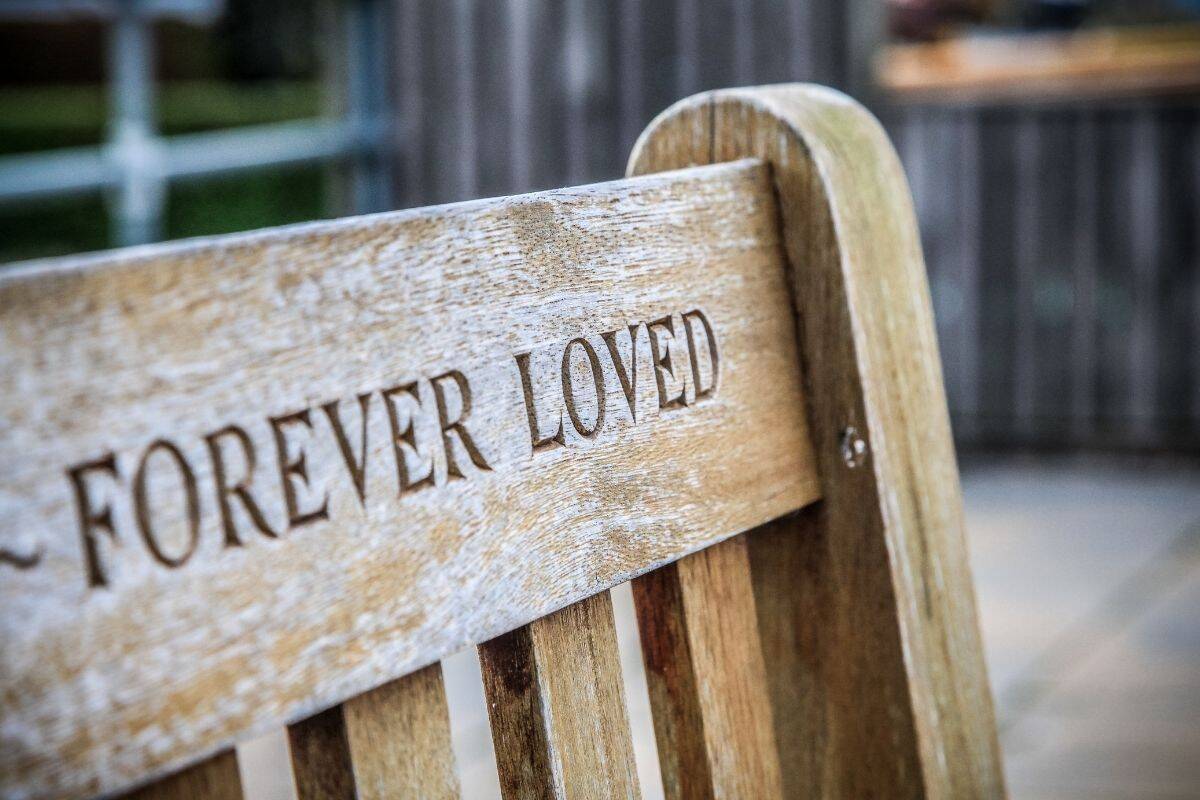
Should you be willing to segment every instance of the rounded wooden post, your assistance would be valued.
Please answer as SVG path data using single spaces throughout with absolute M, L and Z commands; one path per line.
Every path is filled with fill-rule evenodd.
M 810 513 L 749 537 L 763 648 L 774 657 L 769 669 L 778 739 L 816 752 L 781 754 L 786 792 L 797 796 L 1000 797 L 1005 791 L 964 539 L 961 497 L 918 230 L 902 168 L 881 126 L 865 109 L 841 93 L 815 86 L 789 85 L 704 93 L 679 102 L 656 118 L 638 141 L 630 160 L 629 175 L 746 158 L 764 159 L 772 169 L 791 277 L 809 421 L 825 498 Z M 799 575 L 765 566 L 791 563 L 805 566 Z

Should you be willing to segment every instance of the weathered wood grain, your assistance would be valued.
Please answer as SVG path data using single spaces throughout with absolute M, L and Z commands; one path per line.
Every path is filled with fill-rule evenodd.
M 897 158 L 880 126 L 862 107 L 837 92 L 817 87 L 780 86 L 699 94 L 668 109 L 645 131 L 629 162 L 631 175 L 752 156 L 769 161 L 779 201 L 797 318 L 810 425 L 824 492 L 814 530 L 787 545 L 802 548 L 801 562 L 814 565 L 805 582 L 776 572 L 755 575 L 757 596 L 801 591 L 797 604 L 817 615 L 822 630 L 805 659 L 813 673 L 797 677 L 815 684 L 821 706 L 776 708 L 777 725 L 790 725 L 796 713 L 810 714 L 800 725 L 818 734 L 822 796 L 997 797 L 1005 793 L 963 535 L 962 505 L 925 274 L 910 196 Z M 783 761 L 806 756 L 784 752 Z
M 390 797 L 459 798 L 459 785 L 450 736 L 449 717 L 440 663 L 435 663 L 288 727 L 293 771 L 299 800 L 382 800 Z
M 479 650 L 502 792 L 506 800 L 535 799 L 640 798 L 618 653 L 611 601 L 607 590 L 480 645 Z
M 210 758 L 126 795 L 124 800 L 195 800 L 200 797 L 206 800 L 244 800 L 236 755 L 233 750 L 226 750 Z
M 784 797 L 779 757 L 774 735 L 767 677 L 759 635 L 745 536 L 738 536 L 637 578 L 633 588 L 665 793 L 668 798 Z
M 1 794 L 7 797 L 68 797 L 116 791 L 227 747 L 240 737 L 295 721 L 669 561 L 815 500 L 817 493 L 773 193 L 763 164 L 743 162 L 633 181 L 129 251 L 7 270 L 0 278 L 0 567 Z

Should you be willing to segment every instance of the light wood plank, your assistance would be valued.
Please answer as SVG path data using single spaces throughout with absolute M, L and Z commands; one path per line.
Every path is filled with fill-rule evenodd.
M 126 795 L 125 800 L 234 800 L 242 800 L 243 794 L 235 750 L 228 750 Z
M 610 598 L 607 590 L 481 645 L 479 649 L 503 797 L 508 798 L 640 798 Z
M 828 756 L 831 738 L 828 714 L 833 707 L 826 673 L 831 666 L 822 657 L 832 648 L 836 629 L 830 611 L 834 606 L 833 598 L 825 596 L 832 588 L 818 575 L 822 565 L 818 554 L 827 546 L 819 506 L 814 506 L 746 534 L 755 589 L 755 604 L 764 660 L 770 667 L 767 674 L 785 795 L 790 798 L 837 798 L 837 774 L 832 774 L 837 761 Z
M 745 538 L 740 535 L 634 580 L 633 587 L 665 792 L 668 798 L 742 797 L 773 798 L 782 797 L 781 769 L 772 726 L 772 714 L 758 629 Z
M 630 174 L 753 156 L 769 160 L 779 198 L 797 318 L 811 430 L 824 489 L 817 534 L 797 541 L 815 582 L 800 588 L 792 575 L 769 584 L 767 576 L 755 576 L 757 595 L 803 591 L 818 605 L 824 628 L 808 661 L 822 693 L 821 716 L 802 722 L 821 744 L 816 770 L 827 779 L 827 796 L 998 797 L 1005 792 L 963 535 L 962 504 L 916 221 L 901 166 L 877 121 L 848 97 L 820 87 L 780 86 L 699 94 L 664 112 L 642 136 L 630 160 Z M 802 753 L 783 752 L 782 760 L 805 757 Z
M 817 498 L 774 196 L 764 164 L 745 162 L 598 186 L 321 224 L 12 268 L 0 275 L 0 547 L 30 562 L 0 562 L 0 709 L 7 740 L 0 752 L 0 793 L 77 796 L 87 790 L 116 791 L 226 747 L 251 731 L 299 719 Z M 129 748 L 153 727 L 155 747 Z
M 436 663 L 289 727 L 293 770 L 300 800 L 382 800 L 389 797 L 458 798 L 459 786 L 450 736 L 449 719 L 440 663 Z

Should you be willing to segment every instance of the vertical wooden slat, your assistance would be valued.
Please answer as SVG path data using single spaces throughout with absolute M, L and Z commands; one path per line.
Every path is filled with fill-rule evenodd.
M 511 103 L 507 115 L 509 126 L 507 133 L 510 144 L 508 162 L 510 169 L 509 192 L 527 192 L 533 185 L 533 144 L 530 140 L 529 128 L 532 123 L 532 55 L 529 41 L 532 28 L 531 10 L 528 3 L 517 0 L 511 0 L 506 6 L 508 12 L 506 25 L 509 68 L 506 78 L 510 85 Z
M 954 374 L 961 339 L 956 334 L 958 320 L 960 287 L 957 254 L 958 242 L 957 229 L 960 209 L 954 179 L 961 163 L 955 120 L 949 109 L 932 107 L 925 109 L 924 135 L 919 140 L 925 151 L 924 168 L 919 172 L 921 189 L 914 189 L 922 240 L 925 252 L 931 292 L 939 331 L 952 331 L 951 335 L 942 339 L 948 346 L 942 351 L 948 373 Z M 956 407 L 957 395 L 955 381 L 947 381 L 948 401 L 952 410 Z M 915 174 L 913 185 L 918 186 Z
M 446 50 L 439 54 L 443 59 L 443 69 L 454 69 L 453 94 L 453 123 L 457 128 L 458 149 L 453 158 L 446 162 L 457 167 L 457 190 L 451 199 L 464 200 L 478 198 L 478 145 L 480 137 L 476 128 L 476 95 L 478 79 L 476 72 L 477 51 L 474 45 L 473 36 L 477 3 L 473 0 L 454 0 L 452 11 L 453 25 L 454 55 L 450 63 L 445 63 Z M 444 8 L 440 13 L 447 13 Z
M 1156 426 L 1155 411 L 1157 404 L 1157 372 L 1156 321 L 1162 310 L 1157 286 L 1161 248 L 1161 230 L 1160 175 L 1157 158 L 1161 142 L 1161 132 L 1157 117 L 1149 107 L 1141 106 L 1133 112 L 1132 192 L 1129 205 L 1132 269 L 1132 319 L 1129 350 L 1130 378 L 1129 408 L 1130 432 L 1137 441 L 1152 442 Z
M 1072 380 L 1070 370 L 1063 368 L 1063 362 L 1068 359 L 1072 343 L 1071 327 L 1073 282 L 1072 248 L 1073 244 L 1075 165 L 1074 129 L 1067 114 L 1058 109 L 1044 111 L 1039 120 L 1041 156 L 1038 172 L 1037 217 L 1033 233 L 1036 270 L 1032 297 L 1036 344 L 1039 357 L 1036 362 L 1033 430 L 1036 443 L 1058 446 L 1065 445 L 1070 429 Z
M 528 28 L 521 41 L 526 52 L 521 55 L 521 63 L 526 66 L 530 90 L 528 116 L 528 123 L 519 133 L 528 152 L 530 185 L 518 188 L 520 192 L 566 185 L 569 162 L 568 143 L 568 96 L 566 40 L 563 33 L 566 29 L 566 4 L 557 0 L 525 0 L 521 4 L 527 6 L 521 16 Z
M 342 706 L 336 706 L 288 727 L 288 734 L 291 762 L 299 800 L 357 800 L 351 759 Z
M 628 151 L 620 149 L 620 107 L 618 100 L 620 67 L 621 22 L 614 10 L 615 0 L 589 0 L 580 5 L 577 15 L 578 33 L 580 53 L 572 57 L 573 62 L 577 57 L 584 65 L 578 86 L 571 87 L 581 115 L 581 153 L 578 158 L 580 183 L 615 179 L 623 175 L 624 161 Z
M 789 799 L 836 797 L 837 775 L 832 773 L 835 762 L 827 756 L 832 736 L 826 720 L 836 709 L 833 691 L 837 678 L 827 673 L 840 667 L 822 656 L 835 646 L 836 621 L 832 613 L 837 598 L 829 596 L 830 586 L 819 574 L 829 545 L 819 509 L 811 506 L 794 515 L 769 524 L 746 534 L 755 589 L 755 606 L 765 662 L 770 665 L 767 673 L 785 794 Z
M 615 66 L 617 74 L 618 130 L 618 151 L 622 157 L 629 152 L 648 119 L 645 103 L 646 86 L 644 48 L 646 26 L 643 20 L 643 0 L 617 0 L 615 15 L 619 24 L 618 51 Z
M 730 10 L 731 16 L 731 23 L 732 55 L 732 73 L 733 85 L 751 85 L 754 81 L 754 65 L 756 52 L 753 25 L 753 17 L 754 9 L 752 3 L 744 0 L 740 2 L 735 2 Z
M 698 0 L 674 0 L 675 10 L 674 26 L 677 49 L 675 59 L 675 97 L 687 95 L 699 90 L 701 85 L 700 61 L 702 57 L 701 50 L 701 32 L 699 6 Z
M 170 776 L 126 795 L 124 800 L 222 800 L 242 800 L 243 796 L 240 776 L 235 751 L 227 750 Z
M 396 160 L 396 196 L 402 206 L 420 206 L 426 196 L 424 181 L 425 174 L 424 155 L 424 96 L 422 80 L 423 62 L 420 12 L 422 7 L 420 0 L 397 0 L 395 19 L 395 45 L 392 49 L 397 77 L 395 81 L 396 91 L 397 127 L 400 133 L 401 152 Z
M 812 22 L 813 11 L 816 4 L 807 0 L 790 0 L 787 4 L 786 19 L 790 42 L 789 60 L 790 79 L 800 81 L 816 81 L 815 55 L 813 45 L 814 28 Z
M 527 174 L 527 166 L 522 161 L 526 151 L 518 146 L 518 139 L 524 133 L 514 119 L 519 105 L 527 115 L 529 86 L 524 75 L 514 75 L 515 45 L 524 26 L 513 24 L 513 9 L 518 8 L 516 4 L 492 2 L 476 4 L 472 20 L 471 45 L 474 54 L 476 73 L 474 77 L 474 104 L 476 143 L 476 190 L 479 196 L 492 197 L 519 191 L 517 185 L 528 185 L 528 178 L 514 181 L 514 173 Z
M 633 580 L 633 589 L 665 791 L 667 798 L 743 797 L 766 798 L 783 797 L 783 786 L 758 627 L 745 538 L 740 535 Z
M 1077 441 L 1090 439 L 1093 434 L 1096 411 L 1096 351 L 1098 268 L 1098 238 L 1099 234 L 1097 120 L 1093 112 L 1077 116 L 1074 137 L 1076 171 L 1075 176 L 1073 243 L 1071 254 L 1073 274 L 1072 342 L 1070 350 L 1072 436 Z
M 587 109 L 589 74 L 594 67 L 589 61 L 595 56 L 589 50 L 589 36 L 594 32 L 589 30 L 585 0 L 567 0 L 563 3 L 565 10 L 565 24 L 559 34 L 562 39 L 562 48 L 564 55 L 564 71 L 562 79 L 564 83 L 566 119 L 566 179 L 569 184 L 576 185 L 587 180 L 588 141 L 587 128 Z
M 961 112 L 959 117 L 960 159 L 957 182 L 953 190 L 959 209 L 957 236 L 960 297 L 960 321 L 954 336 L 958 341 L 958 359 L 952 379 L 956 387 L 957 403 L 951 402 L 951 411 L 958 413 L 958 427 L 955 432 L 961 441 L 973 441 L 977 435 L 980 387 L 981 333 L 980 315 L 981 293 L 981 262 L 985 229 L 981 204 L 983 155 L 980 138 L 980 120 L 978 111 L 972 108 Z
M 742 47 L 748 47 L 748 26 L 739 26 L 737 5 L 745 5 L 739 0 L 703 0 L 697 10 L 697 78 L 700 89 L 713 89 L 738 84 L 736 58 L 739 47 L 738 36 L 742 37 Z
M 658 113 L 680 97 L 677 80 L 682 46 L 677 18 L 677 5 L 688 0 L 639 0 L 640 49 L 642 62 L 642 73 L 645 77 L 642 89 L 642 122 L 634 133 L 630 148 L 645 125 Z
M 459 789 L 450 737 L 448 714 L 440 664 L 434 664 L 362 695 L 288 728 L 293 768 L 299 800 L 369 800 L 394 797 L 458 798 Z
M 460 78 L 455 55 L 460 45 L 455 26 L 457 16 L 450 3 L 440 5 L 437 13 L 431 13 L 428 4 L 417 3 L 415 7 L 419 40 L 418 52 L 420 60 L 418 71 L 420 83 L 414 89 L 420 96 L 421 117 L 410 122 L 422 129 L 417 141 L 422 150 L 418 160 L 422 171 L 417 179 L 421 188 L 420 204 L 440 203 L 466 199 L 461 181 L 462 171 L 460 156 L 466 144 L 459 139 L 464 126 L 458 117 L 459 107 L 457 83 Z
M 1196 238 L 1196 221 L 1200 219 L 1200 199 L 1193 193 L 1191 153 L 1192 134 L 1196 119 L 1196 108 L 1155 108 L 1161 132 L 1160 146 L 1156 154 L 1157 168 L 1161 176 L 1159 252 L 1160 273 L 1155 304 L 1160 310 L 1155 319 L 1157 360 L 1156 425 L 1154 441 L 1164 447 L 1182 449 L 1196 445 L 1195 429 L 1189 422 L 1190 411 L 1191 351 L 1194 347 L 1191 329 L 1195 312 L 1192 290 L 1196 267 L 1191 247 Z
M 479 651 L 503 796 L 507 798 L 640 798 L 633 753 L 610 597 L 604 591 L 479 646 Z
M 1015 255 L 1014 266 L 1016 288 L 1013 306 L 1015 317 L 1014 403 L 1016 432 L 1022 441 L 1029 442 L 1033 437 L 1036 392 L 1035 377 L 1039 359 L 1034 310 L 1036 281 L 1039 268 L 1036 239 L 1039 207 L 1039 170 L 1041 166 L 1041 134 L 1037 112 L 1026 110 L 1019 113 L 1016 130 L 1015 223 L 1013 230 Z
M 1190 357 L 1183 361 L 1190 374 L 1190 400 L 1185 407 L 1189 408 L 1188 429 L 1193 445 L 1200 447 L 1200 231 L 1192 225 L 1187 228 L 1191 234 L 1187 246 L 1186 262 L 1184 266 L 1191 276 L 1190 297 Z M 1191 198 L 1189 205 L 1195 218 L 1200 216 L 1200 113 L 1193 111 L 1189 118 L 1190 140 L 1184 151 L 1190 155 L 1185 157 L 1186 171 L 1184 179 L 1187 197 Z
M 988 155 L 982 166 L 980 203 L 982 219 L 986 220 L 988 241 L 981 258 L 980 343 L 987 356 L 980 364 L 980 398 L 977 430 L 983 442 L 1010 441 L 1016 428 L 1014 408 L 1014 383 L 1016 352 L 1015 272 L 1016 216 L 1020 199 L 1015 190 L 1015 176 L 1018 168 L 1015 152 L 1017 121 L 1010 109 L 986 109 L 981 112 L 980 129 L 981 150 Z
M 1097 441 L 1113 445 L 1129 430 L 1129 413 L 1132 406 L 1131 333 L 1134 288 L 1131 226 L 1135 210 L 1129 207 L 1134 195 L 1131 153 L 1135 150 L 1132 119 L 1128 108 L 1104 109 L 1100 116 L 1098 193 L 1097 290 L 1097 322 L 1095 335 L 1098 367 L 1096 386 L 1097 421 Z
M 746 18 L 746 22 L 749 26 L 749 54 L 739 57 L 739 65 L 743 57 L 748 58 L 747 77 L 738 81 L 742 85 L 760 85 L 795 80 L 797 75 L 794 69 L 793 51 L 798 36 L 795 3 L 789 2 L 781 3 L 776 0 L 749 0 L 738 5 L 735 10 Z

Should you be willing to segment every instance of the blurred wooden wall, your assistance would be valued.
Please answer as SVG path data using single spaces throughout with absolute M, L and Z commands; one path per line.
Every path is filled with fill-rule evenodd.
M 887 123 L 911 177 L 926 249 L 956 437 L 964 448 L 1023 447 L 1200 450 L 1200 112 L 1195 101 L 1020 106 L 890 105 L 871 97 L 870 60 L 882 33 L 881 3 L 866 0 L 551 0 L 393 0 L 397 199 L 401 208 L 619 178 L 634 139 L 651 118 L 675 100 L 708 88 L 800 80 L 836 86 L 864 99 Z
M 1116 103 L 978 107 L 918 106 L 883 110 L 908 172 L 919 214 L 933 292 L 948 393 L 958 439 L 965 445 L 1050 447 L 1083 446 L 1196 452 L 1200 447 L 1200 108 L 1195 101 L 1166 100 Z

